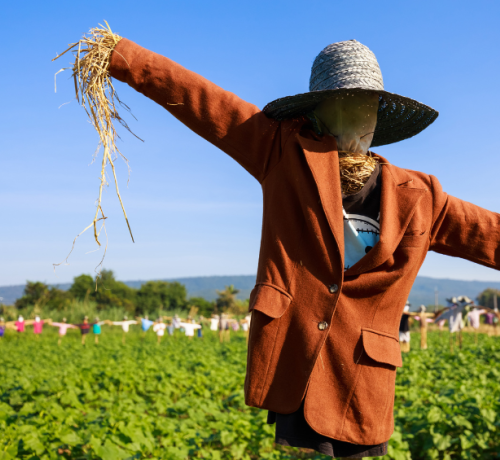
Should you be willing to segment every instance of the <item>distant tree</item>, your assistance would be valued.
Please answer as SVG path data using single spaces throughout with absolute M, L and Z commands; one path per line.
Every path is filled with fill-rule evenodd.
M 91 275 L 85 274 L 81 275 L 73 278 L 73 282 L 69 290 L 69 291 L 74 297 L 76 299 L 83 301 L 89 297 L 91 293 L 95 291 L 95 282 Z
M 202 297 L 193 297 L 188 299 L 189 307 L 194 306 L 198 308 L 198 314 L 207 317 L 211 316 L 214 311 L 216 305 L 215 302 L 211 302 Z
M 69 291 L 73 297 L 81 301 L 89 300 L 95 302 L 99 310 L 115 307 L 123 308 L 131 314 L 135 313 L 136 290 L 115 279 L 113 271 L 103 269 L 100 277 L 97 278 L 97 291 L 96 288 L 96 281 L 89 275 L 85 274 L 75 277 Z
M 62 290 L 55 287 L 49 287 L 49 296 L 45 306 L 60 310 L 62 310 L 70 306 L 74 298 L 71 292 Z
M 185 286 L 178 282 L 154 281 L 148 281 L 141 286 L 137 293 L 137 300 L 136 302 L 137 312 L 142 314 L 155 312 L 159 309 L 171 310 L 174 309 L 186 309 L 188 305 L 187 298 L 187 291 Z
M 25 287 L 23 296 L 15 301 L 15 305 L 18 309 L 22 309 L 32 305 L 36 309 L 41 309 L 47 306 L 56 309 L 61 310 L 70 304 L 73 299 L 72 294 L 66 291 L 61 290 L 56 287 L 50 287 L 46 284 L 41 282 L 34 282 L 28 281 Z
M 88 296 L 88 300 L 94 300 L 97 304 L 98 309 L 102 310 L 112 307 L 118 307 L 123 308 L 131 314 L 135 313 L 136 290 L 115 279 L 113 271 L 103 269 L 100 276 L 97 281 L 97 290 L 95 290 L 95 284 Z
M 240 292 L 232 285 L 224 287 L 226 288 L 222 291 L 217 291 L 218 296 L 216 300 L 217 309 L 221 312 L 225 312 L 235 308 L 236 302 L 236 295 Z
M 18 309 L 22 309 L 28 306 L 34 306 L 43 307 L 46 303 L 49 298 L 49 288 L 47 284 L 41 282 L 37 282 L 27 281 L 24 291 L 24 293 L 22 297 L 16 300 L 15 305 Z
M 479 305 L 490 308 L 494 308 L 494 297 L 496 294 L 497 298 L 497 305 L 500 309 L 500 290 L 492 289 L 493 288 L 488 288 L 479 294 L 478 298 L 477 298 Z
M 236 315 L 244 315 L 248 313 L 249 303 L 249 299 L 243 300 L 241 300 L 237 299 L 232 307 L 231 307 L 226 311 L 229 313 Z

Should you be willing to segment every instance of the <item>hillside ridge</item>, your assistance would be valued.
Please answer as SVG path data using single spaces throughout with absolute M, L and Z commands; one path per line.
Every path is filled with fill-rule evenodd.
M 490 288 L 500 289 L 500 282 L 488 281 L 470 281 L 418 276 L 412 288 L 409 299 L 414 307 L 421 304 L 428 305 L 434 305 L 435 300 L 435 289 L 438 288 L 438 299 L 440 304 L 445 304 L 445 299 L 453 296 L 464 295 L 474 299 L 485 289 Z M 240 299 L 247 299 L 255 283 L 256 275 L 213 275 L 215 276 L 188 277 L 164 279 L 160 281 L 177 281 L 185 285 L 188 292 L 188 297 L 202 297 L 208 300 L 214 300 L 217 296 L 217 290 L 222 290 L 229 285 L 233 285 L 241 292 L 236 296 Z M 0 286 L 0 303 L 13 304 L 15 300 L 23 295 L 24 285 L 15 285 L 13 286 Z M 144 283 L 151 280 L 133 280 L 123 282 L 131 287 L 138 288 Z M 72 283 L 63 283 L 55 286 L 66 291 Z

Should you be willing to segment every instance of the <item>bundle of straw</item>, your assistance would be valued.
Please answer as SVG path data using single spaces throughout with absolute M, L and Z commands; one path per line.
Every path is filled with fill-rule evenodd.
M 353 194 L 359 192 L 364 186 L 375 169 L 377 164 L 377 159 L 369 154 L 354 153 L 342 151 L 339 151 L 339 163 L 341 183 L 342 192 L 347 195 Z
M 104 226 L 105 217 L 101 206 L 103 185 L 108 185 L 106 178 L 106 165 L 111 165 L 116 190 L 131 237 L 134 241 L 127 215 L 120 195 L 114 163 L 119 154 L 128 165 L 128 160 L 119 150 L 116 145 L 118 136 L 113 123 L 117 121 L 130 132 L 131 131 L 125 122 L 119 115 L 116 107 L 117 103 L 130 112 L 129 108 L 121 102 L 115 90 L 108 70 L 110 58 L 113 50 L 122 37 L 113 33 L 107 22 L 105 20 L 106 27 L 102 26 L 91 29 L 89 33 L 84 35 L 82 39 L 75 43 L 70 44 L 69 48 L 52 60 L 58 59 L 71 49 L 76 59 L 71 68 L 75 86 L 76 98 L 83 107 L 99 136 L 99 143 L 94 155 L 95 159 L 102 145 L 103 148 L 99 192 L 94 219 L 75 239 L 70 254 L 73 249 L 76 238 L 92 226 L 94 227 L 94 239 L 100 247 L 99 235 Z M 98 221 L 102 221 L 101 230 L 97 230 Z M 63 68 L 56 73 L 57 74 L 67 68 Z

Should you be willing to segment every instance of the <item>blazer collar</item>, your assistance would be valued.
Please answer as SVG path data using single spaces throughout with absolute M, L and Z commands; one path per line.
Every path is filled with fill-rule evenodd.
M 403 235 L 413 215 L 419 201 L 426 191 L 423 187 L 415 186 L 412 178 L 408 172 L 391 164 L 385 159 L 379 155 L 374 155 L 379 159 L 382 169 L 382 185 L 380 209 L 380 220 L 381 228 L 379 241 L 364 257 L 345 272 L 346 276 L 358 275 L 373 269 L 382 264 L 393 254 Z M 338 154 L 335 138 L 327 135 L 317 140 L 305 138 L 297 134 L 297 138 L 302 148 L 318 189 L 320 200 L 330 228 L 334 236 L 344 263 L 344 244 L 342 202 Z
M 303 137 L 297 133 L 297 138 L 304 152 L 305 157 L 312 174 L 318 190 L 322 207 L 324 211 L 330 228 L 337 244 L 343 264 L 344 254 L 343 219 L 339 164 L 337 147 L 335 138 L 332 136 L 324 136 L 318 140 Z

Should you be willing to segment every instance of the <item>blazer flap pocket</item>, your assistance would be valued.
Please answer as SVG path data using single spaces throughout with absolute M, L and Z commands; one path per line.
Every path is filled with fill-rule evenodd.
M 394 336 L 384 332 L 377 331 L 367 328 L 362 328 L 362 336 L 363 346 L 366 353 L 373 360 L 378 362 L 392 365 L 398 367 L 402 367 L 402 358 L 398 339 Z
M 285 312 L 292 300 L 292 297 L 285 290 L 269 283 L 258 283 L 251 292 L 250 297 L 249 311 L 257 310 L 272 318 L 280 318 Z

